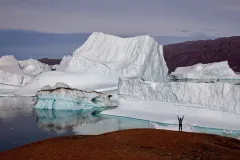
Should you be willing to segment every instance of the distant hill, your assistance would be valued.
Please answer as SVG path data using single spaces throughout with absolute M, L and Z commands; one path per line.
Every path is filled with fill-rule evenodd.
M 40 62 L 51 65 L 60 64 L 61 60 L 62 59 L 55 59 L 41 58 L 43 59 L 38 59 Z
M 214 40 L 210 40 L 190 41 L 182 43 L 173 44 L 164 46 L 164 55 L 170 72 L 174 71 L 177 67 L 180 67 L 193 65 L 199 63 L 209 63 L 223 61 L 227 60 L 228 61 L 231 68 L 236 72 L 240 72 L 240 36 L 239 36 L 234 37 L 220 38 Z

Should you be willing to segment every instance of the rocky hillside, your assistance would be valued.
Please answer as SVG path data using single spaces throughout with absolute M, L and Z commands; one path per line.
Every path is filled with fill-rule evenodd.
M 199 63 L 209 63 L 223 61 L 227 60 L 228 61 L 231 68 L 236 72 L 240 72 L 240 36 L 235 36 L 237 37 L 220 38 L 213 40 L 209 40 L 191 41 L 180 43 L 168 45 L 164 46 L 164 55 L 170 72 L 174 71 L 177 67 L 180 67 L 193 65 Z
M 43 58 L 38 60 L 41 62 L 49 65 L 51 65 L 60 64 L 61 60 L 62 59 L 53 59 Z

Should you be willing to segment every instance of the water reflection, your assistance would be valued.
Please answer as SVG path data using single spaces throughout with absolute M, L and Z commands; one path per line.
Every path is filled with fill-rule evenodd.
M 72 111 L 52 110 L 32 109 L 33 103 L 32 98 L 23 97 L 25 98 L 17 97 L 19 98 L 0 98 L 0 144 L 0 152 L 6 150 L 10 149 L 30 143 L 45 139 L 59 136 L 74 135 L 95 135 L 113 131 L 128 129 L 139 128 L 152 128 L 172 130 L 178 130 L 178 126 L 170 124 L 162 123 L 156 123 L 144 120 L 141 120 L 130 118 L 102 115 L 92 110 Z M 185 131 L 190 127 L 193 132 L 198 132 L 216 134 L 235 138 L 240 137 L 240 130 L 232 131 L 225 131 L 221 129 L 215 129 L 192 126 L 188 126 L 184 131 Z
M 36 115 L 37 115 L 36 120 L 38 126 L 42 129 L 46 131 L 53 131 L 57 133 L 64 133 L 67 129 L 83 123 L 94 123 L 99 120 L 99 117 L 95 117 L 92 115 L 93 111 L 94 110 L 88 110 L 84 111 L 82 110 L 78 111 L 74 111 L 56 110 L 49 110 L 39 109 L 35 109 Z
M 104 133 L 109 132 L 120 130 L 130 129 L 137 128 L 153 128 L 153 127 L 150 122 L 151 121 L 133 119 L 129 118 L 120 117 L 112 116 L 111 116 L 95 115 L 101 117 L 94 123 L 83 123 L 73 127 L 73 131 L 75 134 L 88 135 L 96 135 Z
M 12 118 L 16 116 L 21 113 L 25 113 L 28 114 L 32 112 L 32 108 L 35 102 L 35 98 L 33 97 L 0 97 L 0 118 L 8 118 L 12 117 Z
M 141 120 L 119 117 L 107 116 L 103 116 L 99 114 L 95 114 L 94 110 L 69 111 L 61 110 L 49 110 L 35 109 L 37 117 L 36 120 L 38 127 L 46 131 L 53 131 L 57 133 L 57 134 L 62 133 L 64 133 L 67 129 L 72 128 L 72 129 L 75 134 L 88 135 L 95 135 L 113 131 L 135 128 L 152 128 L 152 127 L 149 121 Z

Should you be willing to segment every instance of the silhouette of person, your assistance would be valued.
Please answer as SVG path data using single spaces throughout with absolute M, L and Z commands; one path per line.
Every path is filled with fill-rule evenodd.
M 178 115 L 177 118 L 178 116 L 179 126 L 179 131 L 182 131 L 182 122 L 184 118 L 184 114 L 182 118 L 181 119 Z

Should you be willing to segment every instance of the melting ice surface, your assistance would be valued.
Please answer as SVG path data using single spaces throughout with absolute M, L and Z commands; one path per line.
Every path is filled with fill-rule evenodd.
M 34 104 L 33 98 L 29 97 L 1 97 L 0 102 L 0 152 L 7 150 L 30 143 L 45 139 L 59 136 L 74 135 L 95 135 L 113 131 L 120 130 L 136 128 L 152 128 L 173 130 L 177 130 L 179 126 L 166 123 L 157 123 L 144 120 L 129 118 L 102 115 L 97 113 L 92 110 L 70 111 L 54 110 L 32 109 Z M 231 131 L 219 129 L 205 128 L 194 126 L 190 126 L 184 123 L 183 128 L 184 131 L 193 132 L 199 132 L 215 134 L 236 138 L 240 135 L 240 130 L 231 130 Z

